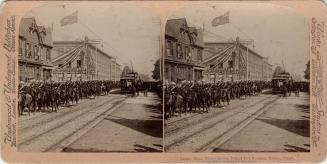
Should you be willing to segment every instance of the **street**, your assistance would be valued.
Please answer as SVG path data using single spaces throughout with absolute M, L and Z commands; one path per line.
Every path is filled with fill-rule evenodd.
M 26 152 L 150 152 L 162 151 L 162 115 L 160 101 L 156 94 L 150 92 L 148 97 L 144 97 L 142 93 L 137 97 L 133 97 L 115 93 L 90 99 L 82 99 L 77 105 L 75 104 L 68 107 L 62 107 L 56 112 L 42 112 L 32 113 L 29 117 L 27 113 L 19 119 L 18 136 L 18 150 Z
M 308 152 L 310 149 L 310 118 L 309 95 L 303 92 L 299 97 L 294 97 L 294 95 L 290 97 L 278 99 L 272 106 L 245 128 L 218 148 L 214 149 L 215 152 L 286 152 Z
M 170 152 L 258 152 L 309 151 L 309 137 L 310 133 L 309 124 L 309 95 L 306 93 L 301 93 L 299 97 L 295 97 L 294 94 L 290 97 L 280 97 L 280 95 L 274 95 L 268 93 L 250 97 L 240 100 L 233 100 L 230 105 L 223 108 L 211 108 L 211 112 L 202 114 L 196 113 L 188 114 L 181 117 L 173 117 L 165 128 L 165 151 Z

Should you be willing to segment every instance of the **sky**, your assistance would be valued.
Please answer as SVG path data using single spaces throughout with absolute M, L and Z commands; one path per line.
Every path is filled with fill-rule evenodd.
M 216 5 L 214 8 L 211 2 L 203 5 L 195 5 L 184 7 L 184 8 L 173 13 L 169 18 L 180 18 L 185 17 L 188 22 L 189 26 L 204 27 L 205 30 L 204 41 L 225 41 L 234 39 L 238 36 L 245 40 L 250 39 L 254 40 L 254 50 L 262 56 L 267 57 L 274 68 L 278 65 L 283 67 L 283 62 L 286 70 L 302 78 L 306 67 L 306 64 L 309 59 L 309 24 L 302 15 L 289 8 L 275 5 L 261 4 L 256 5 L 247 3 L 238 3 L 236 6 L 235 3 L 227 3 Z M 230 23 L 224 25 L 213 27 L 210 22 L 216 17 L 230 11 Z M 253 45 L 249 46 L 253 49 Z
M 159 42 L 160 28 L 159 15 L 145 8 L 138 6 L 115 2 L 108 3 L 76 2 L 65 3 L 65 7 L 62 7 L 63 3 L 59 2 L 35 8 L 24 16 L 27 17 L 35 17 L 38 24 L 51 27 L 53 23 L 53 40 L 82 40 L 86 34 L 91 39 L 103 39 L 104 43 L 104 51 L 110 55 L 116 57 L 120 64 L 129 66 L 133 65 L 133 69 L 140 73 L 152 76 L 153 64 L 159 57 Z M 206 31 L 204 37 L 204 41 L 224 41 L 234 39 L 238 36 L 242 39 L 252 39 L 254 42 L 254 50 L 262 56 L 267 57 L 270 63 L 275 67 L 284 65 L 286 70 L 293 74 L 303 77 L 306 64 L 309 59 L 309 24 L 302 15 L 289 8 L 276 5 L 267 4 L 241 3 L 218 3 L 213 7 L 214 2 L 208 2 L 200 5 L 192 5 L 181 8 L 172 14 L 170 18 L 186 18 L 190 26 L 204 27 Z M 216 17 L 222 15 L 228 11 L 230 14 L 230 23 L 215 27 L 211 27 L 211 21 Z M 78 23 L 61 27 L 60 20 L 64 17 L 71 14 L 78 10 Z
M 54 3 L 40 7 L 34 8 L 23 17 L 35 17 L 38 25 L 42 25 L 48 27 L 53 27 L 53 41 L 71 41 L 84 39 L 84 36 L 88 36 L 89 39 L 102 39 L 104 43 L 103 50 L 110 55 L 117 58 L 118 63 L 122 65 L 122 69 L 126 65 L 133 68 L 136 72 L 148 75 L 151 79 L 155 61 L 159 58 L 159 46 L 160 24 L 158 15 L 143 8 L 126 4 L 116 3 L 99 3 L 81 2 L 77 3 L 65 3 L 64 8 L 61 3 Z M 71 14 L 76 11 L 78 11 L 78 21 L 77 23 L 65 26 L 60 26 L 60 20 L 66 16 Z M 98 45 L 99 49 L 102 46 Z

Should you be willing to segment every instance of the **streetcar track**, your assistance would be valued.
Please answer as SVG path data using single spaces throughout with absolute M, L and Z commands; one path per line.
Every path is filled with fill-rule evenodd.
M 169 125 L 183 121 L 189 118 L 191 118 L 202 114 L 204 113 L 196 113 L 196 114 L 180 119 L 179 119 L 168 123 L 167 126 L 169 126 Z M 227 109 L 225 110 L 230 110 L 236 108 L 234 107 L 229 108 L 231 109 Z M 238 107 L 242 105 L 242 104 L 239 105 L 235 107 Z M 259 97 L 265 97 L 263 96 L 256 96 Z M 214 109 L 218 108 L 216 107 L 214 108 L 212 109 Z
M 274 99 L 264 104 L 264 106 L 259 109 L 259 110 L 252 114 L 245 113 L 249 115 L 250 115 L 250 116 L 243 120 L 238 123 L 232 127 L 230 128 L 226 131 L 216 137 L 208 142 L 207 141 L 204 145 L 194 151 L 197 152 L 201 152 L 207 149 L 208 149 L 208 147 L 220 138 L 229 132 L 229 131 L 234 129 L 250 119 L 251 119 L 251 117 L 256 115 L 258 114 L 269 105 L 276 101 L 277 100 L 279 99 L 277 98 Z
M 63 126 L 67 124 L 67 123 L 72 121 L 72 119 L 67 119 L 66 121 L 62 122 L 57 125 L 38 134 L 35 134 L 22 140 L 18 145 L 19 147 L 36 139 L 37 138 L 42 136 L 50 132 Z M 91 111 L 87 110 L 84 112 L 83 112 L 73 118 L 77 118 L 89 113 Z M 107 101 L 106 101 L 100 105 L 96 106 L 96 108 L 102 107 L 103 106 L 107 104 Z M 112 100 L 113 101 L 117 99 L 119 99 L 119 97 Z M 113 102 L 112 104 L 114 104 Z
M 35 123 L 30 125 L 29 126 L 19 130 L 20 135 L 24 133 L 26 133 L 26 131 L 30 131 L 30 129 L 34 129 L 38 127 L 45 125 L 43 124 L 48 124 L 59 118 L 59 119 L 63 119 L 68 118 L 73 115 L 79 112 L 85 113 L 87 109 L 90 108 L 98 107 L 102 106 L 107 103 L 108 100 L 104 99 L 96 103 L 89 105 L 91 106 L 86 105 L 82 107 L 73 109 L 74 110 L 68 110 L 64 112 L 49 118 L 42 119 Z M 119 98 L 112 98 L 114 99 L 109 99 L 111 100 L 115 100 Z M 84 112 L 82 111 L 85 110 Z M 86 108 L 87 106 L 88 108 Z M 65 115 L 66 114 L 68 115 Z
M 165 145 L 165 150 L 169 150 L 172 147 L 178 144 L 179 143 L 181 143 L 186 140 L 192 137 L 209 129 L 214 127 L 215 125 L 224 121 L 230 118 L 230 116 L 233 117 L 232 115 L 236 113 L 234 112 L 232 112 L 228 115 L 229 116 L 224 118 L 219 120 L 220 121 L 216 121 L 212 123 L 211 123 L 203 128 L 194 132 L 189 135 L 186 135 L 175 140 L 171 143 L 166 146 Z M 254 103 L 245 107 L 241 111 L 241 112 L 248 109 L 246 108 L 250 108 L 258 104 L 256 103 L 258 102 Z M 264 101 L 268 99 L 273 97 L 274 96 L 269 96 L 269 97 L 264 99 Z M 205 118 L 214 118 L 209 116 Z M 279 98 L 274 98 L 277 99 Z M 261 101 L 263 101 L 262 99 Z M 215 116 L 217 116 L 216 114 Z M 202 118 L 201 120 L 203 120 Z
M 87 102 L 81 106 L 76 106 L 76 108 L 70 109 L 67 108 L 67 110 L 63 112 L 57 113 L 57 115 L 46 117 L 42 117 L 42 115 L 40 115 L 42 119 L 41 119 L 34 123 L 24 127 L 20 127 L 19 129 L 20 133 L 24 132 L 25 131 L 31 129 L 29 128 L 34 128 L 45 122 L 50 122 L 56 119 L 61 117 L 66 114 L 69 113 L 69 114 L 74 113 L 79 110 L 83 109 L 88 106 L 93 106 L 98 104 L 96 103 L 100 103 L 101 104 L 105 102 L 107 100 L 104 98 L 98 102 L 93 103 L 91 104 L 87 104 L 93 101 Z M 21 122 L 25 122 L 27 120 L 22 120 L 24 121 L 20 121 L 19 124 L 25 124 Z
M 28 121 L 37 117 L 40 117 L 47 114 L 48 113 L 50 113 L 46 111 L 42 113 L 38 115 L 37 115 L 30 117 L 32 116 L 29 116 L 25 118 L 20 119 L 19 122 L 23 122 Z M 89 100 L 88 99 L 84 99 L 79 101 L 82 102 L 78 105 L 83 105 L 84 107 L 87 103 L 87 101 L 85 100 Z M 66 106 L 61 106 L 57 109 L 60 110 L 61 110 L 65 108 L 69 108 Z M 42 111 L 38 111 L 36 112 L 40 112 Z M 33 114 L 33 112 L 30 113 Z
M 208 119 L 214 118 L 215 117 L 224 112 L 231 112 L 231 110 L 234 110 L 244 105 L 245 104 L 240 104 L 238 105 L 233 107 L 229 109 L 225 109 L 228 111 L 223 111 L 217 112 L 211 115 L 206 116 L 196 121 L 198 122 L 202 122 Z M 175 132 L 181 129 L 185 129 L 193 125 L 191 123 L 187 123 L 187 124 L 180 126 L 177 127 L 170 130 L 166 132 L 165 133 L 165 137 L 171 136 L 173 133 L 174 132 Z M 258 100 L 253 103 L 253 105 L 249 106 L 246 107 L 251 107 L 256 104 L 256 103 L 260 101 L 264 101 L 274 96 L 270 96 L 261 100 Z M 185 118 L 175 121 L 174 123 L 190 118 L 197 116 L 201 115 L 200 114 L 199 112 L 198 114 L 196 114 L 190 117 Z M 235 113 L 230 113 L 233 114 Z
M 81 126 L 81 127 L 74 131 L 69 134 L 63 138 L 61 139 L 57 142 L 53 144 L 45 150 L 45 152 L 49 152 L 52 149 L 59 145 L 63 142 L 68 138 L 72 136 L 77 132 L 83 129 L 84 127 L 85 126 Z M 110 110 L 111 110 L 122 103 L 123 101 L 127 99 L 128 98 L 123 98 L 123 99 L 114 103 L 113 104 L 109 109 L 108 109 L 97 116 L 93 119 L 82 125 L 87 125 L 91 123 L 95 120 L 102 116 L 104 112 L 105 113 L 109 111 Z

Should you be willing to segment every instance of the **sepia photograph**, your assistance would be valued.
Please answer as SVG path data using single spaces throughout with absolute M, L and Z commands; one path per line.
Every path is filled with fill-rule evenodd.
M 190 5 L 174 11 L 169 17 L 165 26 L 164 75 L 164 151 L 178 153 L 203 152 L 310 152 L 310 78 L 309 23 L 306 18 L 289 8 L 266 4 L 242 4 L 224 3 L 212 5 L 207 3 L 196 5 Z
M 221 0 L 211 1 L 37 1 L 26 1 L 6 1 L 0 3 L 0 83 L 1 97 L 1 159 L 5 163 L 187 163 L 321 163 L 326 157 L 327 144 L 326 135 L 326 93 L 325 71 L 327 47 L 326 27 L 327 15 L 326 4 L 318 0 L 296 1 L 292 0 L 280 1 Z
M 18 68 L 19 83 L 18 106 L 19 111 L 17 148 L 21 152 L 162 152 L 163 146 L 162 77 L 161 53 L 162 49 L 161 38 L 161 24 L 159 16 L 140 6 L 136 6 L 120 3 L 97 3 L 81 2 L 79 3 L 51 3 L 34 8 L 25 14 L 19 23 Z

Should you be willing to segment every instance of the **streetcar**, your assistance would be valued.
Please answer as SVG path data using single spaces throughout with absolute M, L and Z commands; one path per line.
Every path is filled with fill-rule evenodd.
M 136 82 L 138 78 L 138 73 L 136 72 L 131 72 L 124 75 L 120 78 L 121 93 L 132 93 L 133 89 L 133 86 Z
M 292 79 L 291 75 L 287 72 L 283 72 L 273 76 L 272 81 L 272 92 L 275 93 L 282 93 L 283 89 L 284 86 L 288 84 L 288 83 L 292 81 Z

